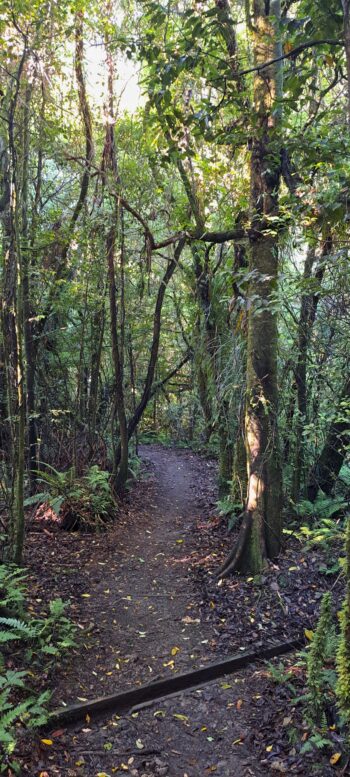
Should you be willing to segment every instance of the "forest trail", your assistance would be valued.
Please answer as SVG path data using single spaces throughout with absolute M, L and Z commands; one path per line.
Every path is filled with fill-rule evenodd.
M 194 455 L 156 446 L 145 446 L 140 450 L 149 476 L 140 483 L 138 508 L 135 513 L 133 496 L 131 496 L 132 514 L 121 518 L 107 538 L 107 549 L 103 541 L 98 544 L 97 554 L 93 554 L 85 569 L 88 574 L 88 587 L 80 594 L 81 621 L 88 624 L 88 640 L 83 673 L 79 670 L 79 693 L 74 684 L 64 685 L 64 697 L 61 688 L 59 702 L 76 701 L 77 696 L 89 697 L 112 692 L 111 687 L 147 682 L 180 668 L 195 666 L 200 656 L 209 660 L 212 631 L 209 625 L 200 621 L 198 614 L 200 595 L 190 574 L 194 544 L 193 529 L 200 514 L 198 508 L 194 491 L 197 478 L 203 475 L 204 462 Z M 97 670 L 98 677 L 91 674 Z
M 97 541 L 80 537 L 80 562 L 84 567 L 84 580 L 74 577 L 71 589 L 72 609 L 86 635 L 57 680 L 54 702 L 57 706 L 110 693 L 203 664 L 214 657 L 215 636 L 212 624 L 201 619 L 201 592 L 190 569 L 196 549 L 194 528 L 201 513 L 200 503 L 212 473 L 212 465 L 194 454 L 153 445 L 142 448 L 141 453 L 149 475 L 137 486 L 138 508 L 135 514 L 133 493 L 131 497 L 133 516 L 116 525 L 108 536 Z M 94 777 L 99 774 L 166 775 L 170 777 L 202 777 L 213 772 L 224 777 L 262 774 L 258 766 L 252 767 L 252 759 L 245 745 L 244 716 L 236 713 L 242 703 L 241 679 L 225 679 L 155 704 L 126 718 L 87 722 L 52 737 L 55 745 L 48 755 L 40 753 L 39 766 L 51 775 Z M 70 534 L 66 541 L 75 543 L 78 539 Z

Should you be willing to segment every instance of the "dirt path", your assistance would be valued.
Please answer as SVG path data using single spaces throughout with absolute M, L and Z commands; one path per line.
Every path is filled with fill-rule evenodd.
M 194 544 L 192 529 L 199 514 L 193 490 L 201 464 L 195 456 L 153 446 L 141 450 L 144 460 L 148 466 L 149 478 L 141 483 L 138 498 L 140 502 L 138 511 L 132 504 L 132 514 L 123 520 L 108 537 L 106 546 L 103 539 L 85 565 L 86 585 L 77 605 L 81 612 L 82 625 L 87 624 L 88 637 L 83 671 L 79 679 L 79 694 L 70 678 L 57 688 L 57 702 L 75 701 L 79 697 L 111 692 L 111 686 L 151 681 L 154 677 L 197 664 L 200 656 L 207 661 L 212 654 L 210 643 L 213 633 L 211 627 L 199 619 L 198 610 L 201 604 L 201 592 L 196 588 L 190 572 L 191 554 Z M 98 677 L 86 671 L 87 667 L 98 672 Z
M 58 676 L 54 699 L 56 706 L 109 693 L 200 665 L 213 658 L 216 642 L 214 626 L 201 618 L 203 595 L 191 571 L 194 557 L 198 551 L 194 529 L 202 514 L 201 502 L 207 498 L 208 482 L 213 475 L 211 465 L 191 453 L 164 449 L 159 446 L 148 446 L 141 451 L 148 468 L 148 475 L 133 493 L 130 505 L 109 535 L 99 538 L 68 536 L 62 545 L 62 533 L 52 536 L 49 558 L 41 558 L 41 566 L 48 562 L 59 591 L 70 596 L 74 613 L 82 633 L 81 645 Z M 236 711 L 242 707 L 240 678 L 230 678 L 172 698 L 124 718 L 85 722 L 83 726 L 56 733 L 52 738 L 55 746 L 39 746 L 33 766 L 33 754 L 24 770 L 35 776 L 44 771 L 51 777 L 97 777 L 98 773 L 137 776 L 201 777 L 212 772 L 222 777 L 256 775 L 263 773 L 245 746 L 244 716 Z

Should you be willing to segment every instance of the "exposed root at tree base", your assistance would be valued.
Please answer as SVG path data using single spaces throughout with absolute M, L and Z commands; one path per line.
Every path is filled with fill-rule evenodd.
M 233 572 L 239 570 L 240 565 L 245 551 L 251 530 L 253 517 L 251 511 L 248 511 L 243 514 L 243 518 L 237 541 L 233 549 L 216 575 L 217 579 L 223 579 Z

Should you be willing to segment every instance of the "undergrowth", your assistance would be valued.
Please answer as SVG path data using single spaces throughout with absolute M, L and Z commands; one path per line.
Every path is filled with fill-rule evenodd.
M 327 575 L 339 574 L 344 569 L 344 557 L 339 555 L 339 545 L 344 546 L 346 531 L 346 522 L 349 503 L 342 497 L 327 497 L 321 493 L 314 503 L 304 499 L 294 506 L 294 512 L 298 517 L 298 522 L 293 523 L 291 528 L 283 530 L 285 534 L 295 536 L 305 548 L 306 552 L 317 547 L 324 552 L 324 560 L 319 567 L 320 572 Z M 304 520 L 302 524 L 299 519 Z
M 15 567 L 2 565 L 0 569 L 0 612 L 7 613 L 0 617 L 0 772 L 3 773 L 11 769 L 13 773 L 20 774 L 20 769 L 14 754 L 18 743 L 27 730 L 32 730 L 44 724 L 48 718 L 47 706 L 50 698 L 50 692 L 46 690 L 42 692 L 38 690 L 40 676 L 47 673 L 57 660 L 62 658 L 66 652 L 75 646 L 73 625 L 66 615 L 67 604 L 60 599 L 49 602 L 49 611 L 47 617 L 37 617 L 26 614 L 26 572 Z
M 63 473 L 46 464 L 46 469 L 37 472 L 37 481 L 42 483 L 46 486 L 46 490 L 28 498 L 25 502 L 26 507 L 40 503 L 48 503 L 54 512 L 61 517 L 63 529 L 71 530 L 80 529 L 84 531 L 95 531 L 104 527 L 109 522 L 113 522 L 117 508 L 116 501 L 110 486 L 110 473 L 100 469 L 96 464 L 89 468 L 85 475 L 78 477 L 73 466 Z

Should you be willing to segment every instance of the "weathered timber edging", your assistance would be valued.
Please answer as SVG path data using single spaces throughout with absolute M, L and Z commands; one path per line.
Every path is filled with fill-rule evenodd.
M 228 658 L 191 671 L 179 674 L 122 692 L 103 697 L 93 699 L 90 701 L 58 709 L 52 712 L 46 727 L 61 726 L 85 720 L 87 715 L 92 716 L 100 716 L 105 713 L 124 714 L 130 711 L 133 707 L 150 702 L 187 690 L 193 689 L 212 681 L 227 674 L 233 673 L 255 662 L 272 658 L 285 654 L 301 647 L 306 642 L 303 636 L 290 641 L 263 646 L 237 654 Z

